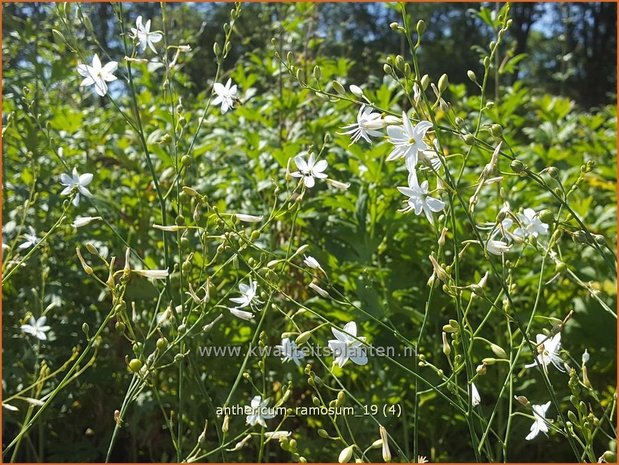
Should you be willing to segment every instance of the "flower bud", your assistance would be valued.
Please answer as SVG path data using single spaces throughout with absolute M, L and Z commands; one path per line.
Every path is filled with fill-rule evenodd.
M 505 350 L 496 344 L 491 344 L 491 349 L 494 354 L 499 358 L 503 359 L 507 359 L 508 358 L 507 353 L 504 351 Z
M 575 242 L 583 244 L 587 243 L 587 234 L 582 230 L 578 230 L 572 234 L 572 237 Z
M 425 74 L 421 79 L 420 83 L 423 90 L 425 91 L 428 87 L 430 83 L 430 79 L 429 75 Z
M 466 144 L 471 146 L 475 144 L 475 138 L 472 134 L 468 133 L 464 135 L 464 141 Z
M 426 29 L 426 25 L 424 21 L 421 19 L 417 22 L 416 26 L 416 30 L 419 36 L 423 35 Z
M 443 331 L 442 334 L 442 351 L 448 358 L 451 353 L 451 348 L 447 339 L 447 333 Z
M 349 88 L 350 92 L 361 99 L 364 95 L 362 89 L 358 86 L 354 85 L 350 85 Z
M 333 81 L 332 84 L 333 88 L 338 94 L 343 95 L 346 93 L 344 87 L 337 81 Z
M 494 137 L 499 138 L 502 136 L 503 130 L 502 126 L 498 124 L 492 124 L 490 128 L 490 132 Z
M 395 22 L 391 22 L 389 26 L 392 30 L 396 31 L 398 30 L 400 26 L 399 23 Z
M 392 457 L 388 442 L 388 437 L 386 429 L 381 425 L 379 427 L 379 433 L 381 438 L 382 444 L 382 457 L 385 462 L 390 462 Z
M 338 459 L 338 463 L 345 463 L 349 462 L 352 457 L 353 454 L 354 444 L 343 449 L 340 453 Z
M 510 165 L 510 166 L 514 172 L 519 173 L 523 172 L 525 168 L 525 167 L 524 163 L 519 160 L 513 160 Z
M 439 79 L 438 84 L 438 88 L 441 93 L 445 91 L 447 88 L 449 83 L 447 74 L 443 74 Z

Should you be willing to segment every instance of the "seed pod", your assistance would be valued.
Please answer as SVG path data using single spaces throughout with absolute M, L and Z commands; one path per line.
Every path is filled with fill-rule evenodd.
M 161 351 L 163 351 L 167 348 L 168 344 L 168 342 L 166 338 L 165 337 L 161 337 L 157 340 L 156 345 L 157 349 Z
M 142 362 L 138 359 L 135 358 L 131 360 L 128 365 L 130 370 L 135 373 L 138 373 L 142 367 Z

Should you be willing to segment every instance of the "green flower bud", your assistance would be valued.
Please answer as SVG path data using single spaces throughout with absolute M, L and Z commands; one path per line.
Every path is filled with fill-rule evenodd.
M 525 167 L 524 163 L 519 160 L 513 160 L 510 165 L 510 166 L 515 173 L 520 173 L 524 171 Z
M 426 25 L 424 21 L 421 19 L 417 22 L 416 26 L 416 30 L 419 36 L 423 35 L 426 29 Z
M 447 74 L 443 74 L 440 78 L 438 82 L 438 88 L 441 93 L 445 91 L 447 88 L 449 83 Z
M 508 358 L 507 354 L 504 349 L 499 346 L 496 344 L 491 344 L 491 349 L 494 354 L 499 358 L 503 359 L 507 359 Z

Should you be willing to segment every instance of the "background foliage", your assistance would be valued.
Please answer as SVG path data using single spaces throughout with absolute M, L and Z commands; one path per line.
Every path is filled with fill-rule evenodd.
M 231 78 L 240 88 L 240 102 L 226 115 L 211 106 L 194 145 L 189 145 L 218 69 L 212 42 L 225 43 L 223 24 L 230 20 L 231 4 L 170 4 L 165 7 L 167 44 L 190 44 L 171 78 L 172 99 L 164 84 L 162 63 L 134 63 L 137 104 L 161 189 L 176 192 L 166 206 L 168 223 L 206 226 L 213 237 L 233 231 L 272 252 L 272 256 L 250 247 L 237 253 L 242 241 L 220 251 L 218 241 L 174 234 L 170 260 L 165 264 L 162 234 L 151 225 L 163 223 L 157 196 L 138 138 L 112 103 L 81 89 L 75 67 L 96 52 L 123 65 L 124 48 L 119 16 L 132 26 L 138 13 L 153 19 L 155 29 L 163 29 L 160 4 L 128 4 L 119 9 L 107 4 L 61 5 L 7 3 L 3 5 L 3 256 L 3 272 L 20 259 L 17 247 L 29 226 L 41 236 L 60 218 L 64 208 L 58 177 L 74 165 L 94 174 L 93 196 L 68 214 L 100 216 L 105 220 L 79 229 L 66 220 L 3 287 L 3 399 L 36 383 L 24 396 L 41 400 L 58 386 L 67 360 L 88 345 L 83 322 L 95 333 L 110 310 L 110 297 L 81 267 L 74 248 L 91 243 L 122 267 L 127 244 L 152 268 L 189 266 L 164 289 L 158 284 L 132 278 L 125 293 L 126 311 L 139 333 L 184 292 L 188 282 L 200 285 L 211 276 L 211 302 L 189 314 L 189 321 L 221 313 L 215 302 L 228 299 L 249 271 L 304 244 L 325 269 L 332 299 L 321 299 L 306 287 L 312 279 L 299 265 L 266 280 L 291 299 L 273 298 L 274 317 L 265 326 L 264 344 L 277 345 L 283 332 L 295 331 L 286 318 L 304 306 L 340 326 L 353 318 L 373 345 L 402 347 L 393 331 L 406 336 L 439 369 L 449 372 L 450 365 L 442 355 L 441 329 L 454 315 L 452 296 L 426 284 L 433 270 L 427 256 L 435 249 L 440 231 L 414 215 L 397 212 L 403 198 L 394 187 L 405 184 L 405 173 L 395 165 L 382 162 L 390 149 L 385 143 L 351 145 L 340 129 L 354 120 L 358 109 L 349 99 L 322 98 L 304 84 L 317 85 L 332 93 L 331 81 L 360 85 L 376 106 L 396 112 L 410 108 L 401 85 L 383 73 L 383 64 L 399 54 L 409 61 L 408 44 L 388 26 L 402 17 L 393 4 L 245 4 L 232 32 L 231 47 L 218 82 Z M 512 4 L 513 23 L 502 44 L 485 92 L 495 105 L 484 114 L 479 139 L 494 146 L 499 142 L 490 125 L 501 124 L 503 144 L 535 174 L 553 165 L 563 186 L 576 185 L 567 202 L 592 233 L 601 236 L 601 249 L 579 235 L 580 226 L 571 220 L 560 221 L 562 270 L 532 246 L 506 258 L 517 309 L 525 322 L 536 308 L 536 332 L 575 311 L 563 330 L 566 361 L 577 368 L 585 348 L 592 355 L 587 372 L 595 391 L 581 394 L 589 410 L 602 423 L 613 417 L 616 371 L 616 320 L 604 308 L 616 309 L 616 272 L 607 264 L 616 252 L 616 62 L 616 3 L 536 4 Z M 254 335 L 253 327 L 228 315 L 210 332 L 197 330 L 183 341 L 187 359 L 169 352 L 162 367 L 126 410 L 110 461 L 179 461 L 197 444 L 206 418 L 210 422 L 203 451 L 217 450 L 204 461 L 335 461 L 343 445 L 316 432 L 331 425 L 327 417 L 289 418 L 282 428 L 293 431 L 297 448 L 253 440 L 237 452 L 219 449 L 221 426 L 213 408 L 223 404 L 238 373 L 245 371 L 277 400 L 290 388 L 289 407 L 309 404 L 316 393 L 303 370 L 268 358 L 266 367 L 254 359 L 198 357 L 199 346 L 247 343 Z M 84 369 L 57 396 L 25 438 L 3 458 L 21 461 L 105 461 L 115 426 L 114 417 L 136 377 L 127 370 L 125 357 L 145 357 L 153 351 L 157 333 L 137 344 L 111 319 L 79 367 Z M 329 386 L 322 391 L 327 400 L 336 399 L 338 384 L 367 404 L 402 406 L 404 415 L 380 420 L 402 449 L 393 460 L 425 455 L 432 461 L 476 461 L 465 419 L 432 390 L 413 397 L 416 359 L 396 356 L 397 365 L 375 357 L 366 366 L 337 372 L 334 379 L 318 361 L 311 368 Z M 467 78 L 468 69 L 482 77 L 487 47 L 496 34 L 496 14 L 478 4 L 409 4 L 405 8 L 413 23 L 424 17 L 427 27 L 417 60 L 434 82 L 445 72 L 451 81 L 444 97 L 452 105 L 449 112 L 436 108 L 438 124 L 476 127 L 480 104 L 479 88 Z M 504 174 L 502 189 L 481 198 L 476 211 L 478 222 L 493 222 L 505 199 L 515 208 L 549 209 L 558 219 L 562 208 L 550 192 L 514 171 L 509 161 L 502 158 L 497 169 Z M 513 396 L 524 393 L 538 404 L 547 398 L 540 375 L 517 366 L 508 395 L 497 396 L 509 368 L 498 363 L 476 382 L 482 396 L 481 416 L 496 413 L 497 430 L 503 428 L 513 409 Z M 510 426 L 514 438 L 504 445 L 491 440 L 481 459 L 517 461 L 574 461 L 574 454 L 560 434 L 524 442 L 531 420 L 515 414 Z M 283 176 L 290 158 L 311 147 L 329 161 L 329 177 L 351 185 L 343 192 L 324 185 L 287 204 L 282 200 L 292 189 Z M 472 298 L 468 314 L 473 328 L 484 323 L 484 337 L 505 348 L 514 346 L 505 315 L 490 312 L 487 300 Z M 217 219 L 212 211 L 269 215 L 270 206 L 277 202 L 289 209 L 255 236 L 247 226 Z M 3 414 L 3 449 L 14 439 L 38 406 L 18 397 Z M 340 425 L 363 449 L 378 438 L 378 428 L 372 418 L 359 417 Z M 47 341 L 36 345 L 18 329 L 30 315 L 46 314 L 52 330 Z M 482 249 L 467 253 L 460 265 L 466 283 L 477 283 L 489 266 Z M 182 162 L 182 184 L 204 195 L 209 208 L 175 188 L 180 166 L 169 141 L 172 134 L 190 157 Z M 464 185 L 474 186 L 490 154 L 475 149 L 463 170 Z M 441 143 L 458 164 L 471 145 L 454 131 Z M 567 374 L 553 372 L 549 375 L 566 410 L 572 408 Z M 120 108 L 131 109 L 131 92 L 125 79 L 109 87 Z M 598 432 L 591 440 L 597 455 L 616 446 L 611 437 Z M 252 385 L 244 378 L 232 401 L 244 405 L 252 398 Z M 307 310 L 294 317 L 303 329 L 315 328 L 322 320 Z M 448 238 L 472 236 L 471 227 L 463 219 Z M 501 291 L 501 283 L 491 278 L 485 291 L 493 300 Z M 419 370 L 436 386 L 442 382 L 441 374 L 429 368 Z M 493 355 L 483 343 L 470 356 L 477 361 Z M 231 418 L 230 431 L 243 432 L 244 417 Z M 89 254 L 95 273 L 107 277 L 106 267 Z M 158 330 L 172 341 L 179 330 L 173 324 Z M 331 337 L 327 326 L 313 334 L 316 343 Z M 178 434 L 183 443 L 180 456 L 169 440 Z M 298 73 L 288 73 L 284 57 L 289 53 Z M 179 378 L 184 382 L 179 422 Z M 380 460 L 380 449 L 368 453 L 369 460 Z M 425 320 L 424 338 L 414 339 Z

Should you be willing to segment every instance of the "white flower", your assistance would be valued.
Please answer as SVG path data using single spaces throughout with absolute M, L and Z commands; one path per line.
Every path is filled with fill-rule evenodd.
M 305 256 L 304 259 L 304 264 L 310 268 L 312 269 L 319 270 L 324 272 L 320 264 L 314 257 L 310 256 Z
M 50 327 L 45 325 L 46 321 L 46 317 L 42 316 L 36 320 L 32 315 L 30 319 L 30 324 L 25 324 L 21 325 L 21 330 L 25 333 L 29 334 L 35 337 L 40 340 L 46 340 L 47 338 L 45 332 L 49 331 Z
M 377 129 L 383 129 L 385 124 L 381 117 L 380 113 L 373 112 L 372 108 L 368 106 L 362 105 L 357 115 L 357 122 L 343 127 L 347 131 L 341 134 L 347 134 L 351 135 L 351 144 L 356 143 L 361 138 L 371 143 L 369 136 L 378 137 L 383 134 Z
M 521 226 L 514 230 L 513 235 L 521 238 L 534 237 L 536 238 L 540 235 L 548 235 L 549 226 L 540 220 L 537 213 L 532 208 L 526 208 L 521 215 L 519 212 L 518 216 Z
M 471 382 L 471 402 L 473 407 L 478 406 L 481 402 L 481 398 L 478 390 L 475 384 Z
M 420 121 L 417 125 L 413 127 L 405 111 L 402 115 L 403 126 L 397 126 L 394 125 L 386 127 L 390 142 L 394 145 L 394 149 L 387 158 L 387 161 L 395 160 L 403 157 L 412 159 L 415 166 L 418 159 L 418 152 L 428 150 L 428 146 L 423 139 L 426 133 L 433 125 L 427 121 Z
M 240 297 L 231 298 L 230 300 L 235 303 L 238 304 L 238 308 L 242 308 L 250 305 L 255 298 L 257 293 L 257 282 L 250 279 L 249 285 L 242 283 L 239 285 Z
M 229 308 L 230 313 L 234 316 L 241 319 L 248 321 L 254 318 L 254 314 L 250 312 L 241 310 L 237 308 Z
M 310 153 L 308 160 L 306 161 L 302 155 L 298 155 L 294 157 L 294 161 L 299 171 L 290 174 L 294 177 L 302 177 L 306 188 L 312 188 L 315 184 L 315 179 L 313 178 L 324 179 L 328 177 L 324 172 L 328 165 L 327 160 L 322 160 L 316 161 L 314 153 Z
M 406 212 L 414 210 L 416 215 L 419 215 L 423 212 L 426 216 L 429 222 L 433 224 L 433 212 L 439 212 L 443 210 L 445 206 L 444 201 L 428 196 L 428 181 L 425 180 L 419 185 L 415 175 L 412 172 L 409 178 L 409 187 L 398 187 L 397 189 L 403 194 L 409 197 L 407 201 L 407 206 L 402 211 Z
M 344 326 L 343 332 L 336 328 L 332 328 L 332 332 L 336 339 L 328 340 L 328 345 L 332 352 L 335 358 L 335 363 L 342 368 L 349 359 L 354 363 L 358 365 L 363 365 L 367 364 L 368 360 L 365 349 L 362 342 L 365 342 L 365 337 L 357 337 L 357 327 L 355 322 L 351 321 Z
M 84 78 L 80 85 L 81 87 L 94 85 L 95 91 L 98 95 L 102 97 L 106 95 L 108 90 L 107 82 L 115 81 L 117 78 L 113 73 L 118 69 L 118 62 L 112 61 L 103 66 L 97 54 L 95 54 L 92 60 L 92 65 L 78 64 L 77 69 L 78 73 Z
M 20 249 L 26 249 L 34 246 L 39 243 L 41 239 L 36 236 L 36 234 L 35 230 L 31 227 L 28 228 L 29 232 L 28 233 L 24 233 L 23 236 L 25 240 L 25 242 L 24 242 L 17 247 Z
M 213 105 L 221 105 L 221 109 L 222 113 L 226 113 L 229 109 L 233 107 L 234 101 L 236 97 L 237 91 L 237 85 L 232 85 L 231 79 L 228 80 L 225 86 L 220 83 L 215 83 L 213 87 L 214 92 L 218 96 L 212 101 Z
M 257 223 L 262 221 L 263 220 L 263 216 L 257 216 L 246 214 L 235 214 L 234 216 L 240 221 L 244 222 L 253 223 Z
M 289 431 L 280 430 L 282 431 L 266 432 L 265 433 L 265 437 L 267 441 L 271 439 L 280 439 L 288 437 L 290 437 L 292 433 Z
M 502 255 L 510 249 L 512 245 L 509 245 L 504 241 L 489 239 L 486 244 L 486 249 L 490 254 L 497 255 Z
M 163 36 L 160 32 L 150 32 L 151 22 L 150 18 L 144 25 L 142 22 L 142 16 L 138 16 L 136 20 L 136 28 L 131 28 L 131 37 L 138 40 L 140 51 L 143 52 L 145 51 L 147 46 L 155 53 L 157 52 L 154 45 L 162 40 Z
M 103 219 L 100 217 L 85 217 L 77 216 L 72 224 L 75 228 L 83 227 L 83 226 L 87 225 L 93 221 Z
M 68 195 L 75 191 L 76 193 L 72 203 L 75 206 L 79 206 L 80 194 L 89 197 L 93 196 L 86 186 L 90 184 L 93 178 L 92 173 L 86 173 L 79 175 L 76 168 L 74 168 L 71 175 L 64 173 L 61 175 L 60 180 L 61 184 L 65 187 L 61 193 L 61 195 Z
M 131 270 L 136 274 L 147 278 L 154 279 L 164 279 L 168 277 L 169 273 L 168 269 L 155 269 L 153 270 Z
M 559 354 L 561 346 L 561 333 L 557 333 L 555 336 L 549 337 L 543 334 L 536 334 L 536 344 L 538 352 L 537 361 L 546 369 L 550 363 L 560 371 L 564 372 L 563 362 Z M 535 367 L 537 364 L 535 362 L 524 366 L 527 368 Z
M 548 427 L 545 416 L 546 416 L 546 412 L 550 406 L 552 402 L 548 402 L 542 405 L 532 405 L 532 408 L 534 416 L 534 422 L 531 427 L 530 432 L 525 439 L 527 440 L 531 440 L 537 436 L 540 431 L 546 434 L 548 431 Z
M 253 397 L 250 404 L 251 406 L 251 413 L 247 414 L 246 423 L 251 426 L 258 424 L 266 428 L 266 424 L 265 420 L 275 417 L 275 414 L 272 408 L 268 408 L 267 406 L 269 402 L 268 399 L 262 400 L 262 396 L 258 395 Z
M 281 356 L 282 362 L 295 361 L 293 362 L 300 367 L 301 361 L 305 357 L 303 351 L 299 350 L 295 342 L 290 340 L 289 338 L 283 338 L 281 345 L 277 345 L 276 348 L 281 352 Z

